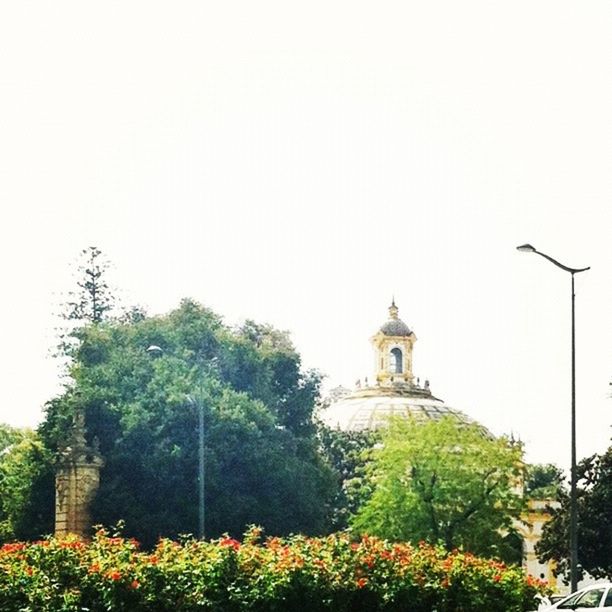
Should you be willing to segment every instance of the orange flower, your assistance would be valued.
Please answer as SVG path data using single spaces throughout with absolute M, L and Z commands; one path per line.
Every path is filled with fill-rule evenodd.
M 367 565 L 368 568 L 372 568 L 373 567 L 375 563 L 375 559 L 372 555 L 365 557 L 363 560 L 364 564 Z
M 84 543 L 80 541 L 76 540 L 67 540 L 69 541 L 64 541 L 60 542 L 60 548 L 65 549 L 81 549 L 85 547 Z
M 18 551 L 24 550 L 26 546 L 25 544 L 20 542 L 15 542 L 17 543 L 7 543 L 3 545 L 1 551 L 3 552 L 12 553 Z
M 359 578 L 356 582 L 356 586 L 359 588 L 364 588 L 368 581 L 367 582 L 367 578 L 361 577 L 363 578 Z
M 219 543 L 222 546 L 231 548 L 236 551 L 239 550 L 240 546 L 240 542 L 234 539 L 229 537 L 225 537 L 220 540 Z

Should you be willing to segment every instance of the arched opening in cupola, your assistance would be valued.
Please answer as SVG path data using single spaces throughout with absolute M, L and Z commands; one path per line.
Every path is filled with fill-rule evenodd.
M 391 369 L 392 373 L 399 374 L 403 373 L 403 357 L 401 349 L 396 347 L 391 350 L 392 361 L 391 364 Z

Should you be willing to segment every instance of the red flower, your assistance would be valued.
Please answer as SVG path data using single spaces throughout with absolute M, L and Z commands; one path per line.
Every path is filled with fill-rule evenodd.
M 111 570 L 113 571 L 109 571 L 106 573 L 106 577 L 114 581 L 117 581 L 121 579 L 121 573 L 117 570 Z
M 130 585 L 132 589 L 136 589 L 139 588 L 140 584 L 137 580 L 133 580 Z
M 3 552 L 12 553 L 18 551 L 24 550 L 26 546 L 25 544 L 20 542 L 15 542 L 17 543 L 7 543 L 3 545 L 1 551 Z
M 367 578 L 361 577 L 363 578 L 359 578 L 356 582 L 356 586 L 359 588 L 364 588 L 367 583 Z
M 229 537 L 225 537 L 220 540 L 219 543 L 222 546 L 231 548 L 236 551 L 238 551 L 240 547 L 240 542 L 234 539 Z

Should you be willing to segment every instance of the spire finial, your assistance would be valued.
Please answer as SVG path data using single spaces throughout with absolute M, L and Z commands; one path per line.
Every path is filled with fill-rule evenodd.
M 391 305 L 389 308 L 389 313 L 391 318 L 393 319 L 397 319 L 398 317 L 398 309 L 395 303 L 394 297 L 393 295 Z

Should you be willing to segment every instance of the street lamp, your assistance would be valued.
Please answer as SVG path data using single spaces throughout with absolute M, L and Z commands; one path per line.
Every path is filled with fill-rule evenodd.
M 570 574 L 571 592 L 576 591 L 577 587 L 578 546 L 577 529 L 576 456 L 576 421 L 575 380 L 575 302 L 574 275 L 590 269 L 590 267 L 580 268 L 573 268 L 564 265 L 553 258 L 537 250 L 531 244 L 525 244 L 517 247 L 518 251 L 535 253 L 548 260 L 558 267 L 571 274 L 571 457 L 570 520 Z
M 205 503 L 204 499 L 205 483 L 204 441 L 204 409 L 203 404 L 192 396 L 188 396 L 188 401 L 198 409 L 199 421 L 198 431 L 199 443 L 199 451 L 198 455 L 199 461 L 199 521 L 198 526 L 199 538 L 203 540 L 205 536 Z
M 198 472 L 199 506 L 198 534 L 200 539 L 204 539 L 205 535 L 205 503 L 204 499 L 205 485 L 204 439 L 204 407 L 201 401 L 199 401 L 194 396 L 188 395 L 187 399 L 189 403 L 197 408 L 199 417 L 198 426 L 199 450 L 198 456 L 199 460 Z M 151 355 L 159 355 L 163 354 L 163 349 L 156 345 L 151 345 L 145 350 Z

